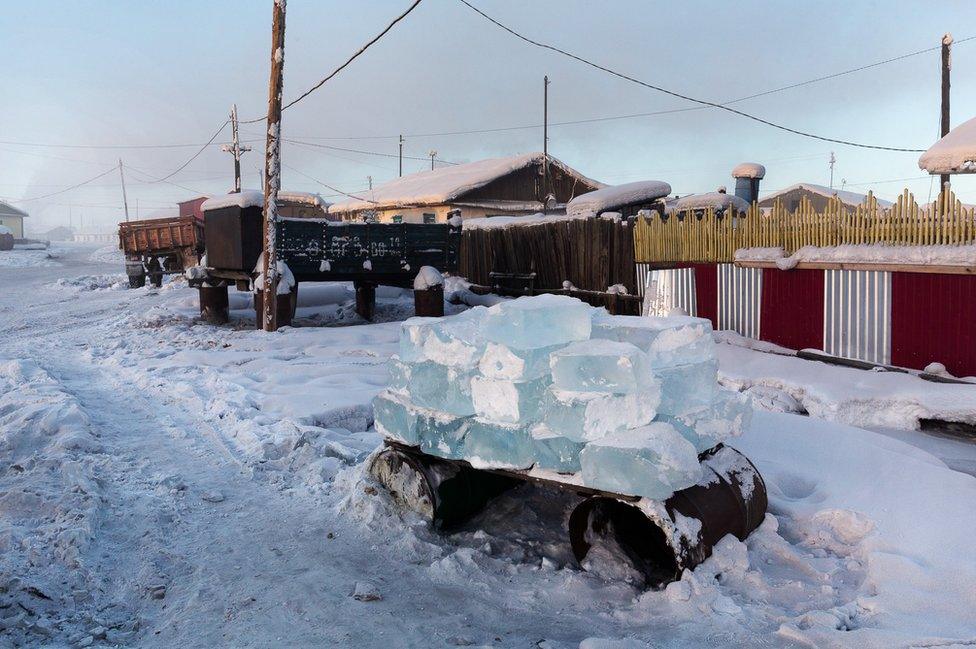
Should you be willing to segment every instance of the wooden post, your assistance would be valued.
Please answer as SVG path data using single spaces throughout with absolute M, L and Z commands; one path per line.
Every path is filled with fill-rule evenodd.
M 414 289 L 415 311 L 415 316 L 434 317 L 440 317 L 444 315 L 444 290 L 443 285 L 436 285 L 423 289 Z
M 128 209 L 126 192 L 123 169 L 122 159 L 120 157 L 119 162 L 119 169 L 120 175 L 124 209 L 125 221 L 128 222 L 129 220 L 129 214 Z
M 376 285 L 371 283 L 355 281 L 354 283 L 356 295 L 356 312 L 364 319 L 368 321 L 372 321 L 375 315 L 375 291 Z
M 941 60 L 941 135 L 943 137 L 950 131 L 950 82 L 951 60 L 951 47 L 953 40 L 951 33 L 947 33 L 942 37 Z M 949 181 L 949 175 L 945 174 L 940 175 L 940 192 L 943 191 L 946 185 Z
M 547 201 L 549 193 L 549 172 L 548 149 L 548 88 L 549 82 L 547 74 L 544 78 L 544 103 L 543 110 L 544 114 L 543 125 L 543 151 L 544 155 L 543 164 L 543 178 L 542 195 L 543 213 L 547 213 Z
M 402 177 L 403 173 L 403 152 L 404 138 L 402 134 L 399 137 L 399 177 Z
M 206 321 L 213 324 L 223 324 L 229 322 L 229 298 L 227 285 L 215 287 L 207 286 L 199 286 L 199 303 L 201 318 Z
M 282 97 L 286 0 L 274 0 L 271 57 L 267 126 L 264 202 L 264 249 L 263 330 L 268 331 L 277 331 L 277 293 L 278 279 L 276 235 L 277 213 L 277 197 L 280 186 L 280 127 Z

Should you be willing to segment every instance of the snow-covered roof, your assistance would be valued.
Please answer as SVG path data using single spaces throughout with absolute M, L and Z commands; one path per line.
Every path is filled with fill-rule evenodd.
M 499 178 L 532 165 L 541 163 L 544 158 L 543 153 L 537 152 L 508 157 L 489 159 L 406 175 L 359 194 L 364 200 L 353 199 L 333 204 L 329 209 L 329 213 L 341 213 L 372 209 L 433 205 L 448 203 Z M 601 183 L 592 180 L 550 156 L 549 164 L 596 187 L 602 187 Z
M 867 202 L 867 195 L 855 192 L 833 189 L 820 185 L 808 183 L 799 183 L 775 192 L 763 198 L 762 203 L 771 202 L 783 195 L 798 189 L 804 190 L 830 198 L 836 195 L 844 204 L 856 207 Z M 892 202 L 876 197 L 875 196 L 879 207 L 885 208 L 893 206 Z
M 976 118 L 972 118 L 956 127 L 938 141 L 924 153 L 920 157 L 918 161 L 919 167 L 931 174 L 957 174 L 976 173 Z
M 726 210 L 731 206 L 738 212 L 746 212 L 749 208 L 749 203 L 740 197 L 722 192 L 710 192 L 699 194 L 691 194 L 673 201 L 668 207 L 668 212 L 680 212 L 690 210 L 711 208 L 717 210 Z
M 0 201 L 0 216 L 29 217 L 28 213 L 25 212 L 5 202 Z
M 625 206 L 630 205 L 650 202 L 668 195 L 671 191 L 671 187 L 667 182 L 649 180 L 628 183 L 620 185 L 604 187 L 600 189 L 577 196 L 568 203 L 566 209 L 568 215 L 582 217 L 596 216 L 603 212 L 616 210 Z
M 238 193 L 232 193 L 222 196 L 211 198 L 202 203 L 201 210 L 206 211 L 214 210 L 226 207 L 236 206 L 241 208 L 252 207 L 263 207 L 264 201 L 264 194 L 261 190 L 245 189 Z M 280 190 L 278 194 L 279 204 L 284 202 L 303 203 L 316 206 L 325 210 L 329 204 L 322 199 L 320 195 L 312 193 Z
M 735 178 L 753 178 L 760 179 L 764 178 L 766 170 L 764 166 L 758 163 L 747 162 L 743 162 L 733 168 L 731 175 Z

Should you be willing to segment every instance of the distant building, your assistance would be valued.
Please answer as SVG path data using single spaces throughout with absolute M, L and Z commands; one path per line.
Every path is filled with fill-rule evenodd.
M 42 234 L 40 238 L 49 241 L 72 241 L 75 233 L 74 228 L 63 226 L 58 226 Z
M 814 209 L 819 212 L 824 211 L 831 198 L 837 196 L 849 211 L 853 211 L 857 206 L 867 203 L 867 195 L 854 192 L 834 189 L 819 185 L 808 183 L 800 183 L 772 193 L 759 201 L 759 206 L 763 208 L 772 207 L 779 200 L 787 210 L 792 212 L 798 209 L 803 198 L 808 198 Z M 879 208 L 890 208 L 894 203 L 876 197 Z
M 590 179 L 550 156 L 548 163 L 548 182 L 544 170 L 544 157 L 542 153 L 531 153 L 511 157 L 490 159 L 410 174 L 358 194 L 357 198 L 329 206 L 329 215 L 344 221 L 374 219 L 380 222 L 405 222 L 410 223 L 445 222 L 450 212 L 458 210 L 462 219 L 481 217 L 530 215 L 547 209 L 563 207 L 575 197 L 603 187 L 602 183 Z
M 24 239 L 24 230 L 23 219 L 28 217 L 27 213 L 4 202 L 0 201 L 0 226 L 4 226 L 10 230 L 15 239 Z
M 663 212 L 665 204 L 664 198 L 670 194 L 671 186 L 665 182 L 649 180 L 605 187 L 576 197 L 567 204 L 566 211 L 569 216 L 584 217 L 593 217 L 608 212 L 620 214 L 624 218 L 635 216 L 642 210 L 656 210 Z

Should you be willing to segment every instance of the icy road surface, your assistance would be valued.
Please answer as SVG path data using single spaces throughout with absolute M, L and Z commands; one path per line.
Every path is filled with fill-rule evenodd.
M 386 358 L 394 351 L 398 319 L 410 313 L 410 302 L 387 290 L 378 308 L 383 324 L 362 325 L 351 311 L 349 287 L 328 284 L 303 293 L 301 323 L 338 326 L 293 328 L 269 335 L 242 324 L 216 328 L 194 323 L 195 294 L 176 281 L 159 290 L 125 290 L 120 258 L 111 250 L 64 244 L 56 256 L 0 261 L 0 576 L 0 646 L 322 647 L 856 647 L 964 646 L 976 643 L 976 512 L 976 479 L 909 444 L 844 424 L 788 414 L 761 413 L 736 445 L 756 463 L 768 482 L 771 515 L 746 543 L 726 538 L 709 561 L 662 592 L 638 592 L 624 581 L 609 581 L 576 568 L 561 528 L 571 502 L 531 487 L 501 499 L 458 534 L 443 539 L 399 514 L 361 476 L 363 460 L 379 441 L 370 427 L 369 399 L 386 384 Z M 734 350 L 722 372 L 745 385 L 777 386 L 823 416 L 851 420 L 858 408 L 833 406 L 830 385 L 811 385 L 801 394 L 791 368 L 771 367 L 757 352 Z M 906 418 L 916 402 L 961 409 L 956 397 L 888 393 L 885 386 L 867 394 Z M 237 316 L 247 316 L 246 296 L 232 293 Z

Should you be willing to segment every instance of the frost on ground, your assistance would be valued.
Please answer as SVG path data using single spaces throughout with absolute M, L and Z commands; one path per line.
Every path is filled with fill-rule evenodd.
M 861 647 L 960 646 L 976 642 L 976 561 L 970 547 L 976 535 L 976 478 L 948 469 L 937 457 L 899 441 L 817 417 L 847 411 L 852 389 L 879 399 L 888 386 L 886 374 L 862 372 L 840 388 L 809 374 L 809 389 L 792 394 L 813 416 L 757 413 L 752 427 L 734 445 L 754 461 L 767 481 L 771 514 L 745 543 L 727 537 L 703 565 L 663 591 L 647 592 L 579 570 L 563 528 L 575 496 L 527 486 L 505 495 L 457 532 L 441 536 L 401 511 L 363 473 L 376 443 L 368 403 L 387 382 L 386 363 L 412 302 L 399 292 L 382 295 L 378 310 L 387 322 L 367 325 L 352 316 L 347 285 L 310 286 L 298 323 L 273 335 L 254 330 L 249 295 L 232 293 L 234 324 L 215 328 L 195 321 L 195 293 L 177 280 L 157 289 L 76 291 L 57 284 L 57 279 L 116 272 L 79 247 L 66 254 L 61 267 L 23 271 L 0 268 L 0 311 L 11 333 L 0 344 L 0 646 L 263 646 L 728 647 Z M 767 373 L 763 353 L 719 345 L 724 375 L 757 384 L 766 373 L 787 386 L 800 381 L 797 367 Z M 936 404 L 961 411 L 963 401 L 954 393 Z M 894 394 L 906 404 L 911 392 L 905 384 Z

